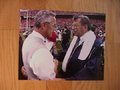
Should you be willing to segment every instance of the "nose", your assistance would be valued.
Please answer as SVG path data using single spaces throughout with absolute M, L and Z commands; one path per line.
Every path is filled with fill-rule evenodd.
M 77 29 L 77 27 L 76 26 L 72 26 L 72 30 L 76 31 Z
M 76 29 L 75 28 L 75 26 L 72 26 L 72 30 Z

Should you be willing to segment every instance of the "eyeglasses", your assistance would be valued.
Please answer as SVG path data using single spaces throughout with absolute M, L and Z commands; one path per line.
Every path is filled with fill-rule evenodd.
M 55 28 L 57 27 L 57 25 L 50 22 L 45 22 L 45 23 L 50 25 Z
M 79 25 L 81 24 L 77 23 L 75 25 L 75 23 L 71 26 L 74 28 L 81 26 Z

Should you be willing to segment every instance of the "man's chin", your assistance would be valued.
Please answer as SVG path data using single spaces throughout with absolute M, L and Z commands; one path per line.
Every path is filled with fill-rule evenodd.
M 76 33 L 74 33 L 74 36 L 78 36 L 78 34 Z

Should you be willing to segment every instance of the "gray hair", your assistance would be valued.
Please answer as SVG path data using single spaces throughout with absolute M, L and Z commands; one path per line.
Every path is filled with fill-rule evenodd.
M 41 10 L 43 11 L 39 11 L 36 15 L 34 19 L 35 21 L 35 26 L 36 28 L 40 28 L 41 27 L 41 23 L 49 22 L 50 24 L 51 21 L 50 16 L 51 16 L 55 17 L 56 15 L 54 12 L 46 10 Z
M 75 15 L 74 17 L 73 15 L 73 20 L 76 21 L 77 19 L 81 19 L 80 20 L 81 25 L 87 25 L 88 26 L 88 30 L 91 25 L 90 20 L 87 16 L 81 15 Z

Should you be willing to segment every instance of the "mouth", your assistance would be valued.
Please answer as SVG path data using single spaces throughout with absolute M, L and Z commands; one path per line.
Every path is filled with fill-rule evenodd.
M 78 32 L 75 30 L 74 29 L 73 34 L 76 34 Z

